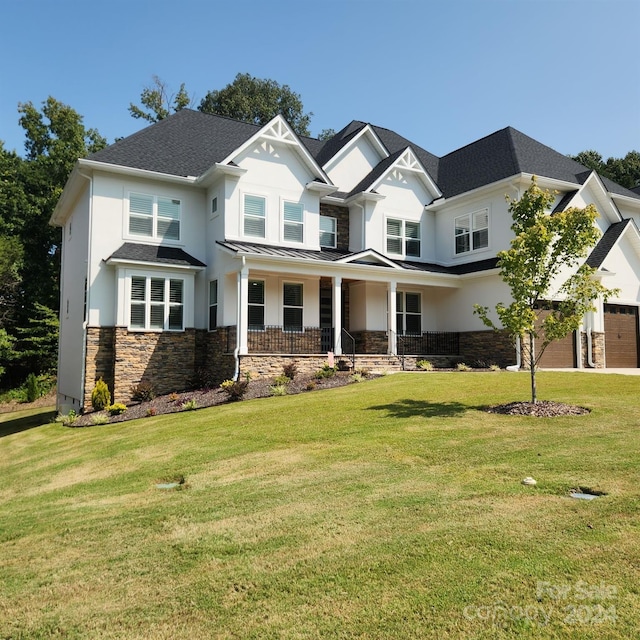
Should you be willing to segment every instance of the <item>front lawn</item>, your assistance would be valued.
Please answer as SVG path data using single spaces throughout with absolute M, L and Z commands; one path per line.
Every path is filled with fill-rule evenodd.
M 639 379 L 627 376 L 540 372 L 539 397 L 592 409 L 588 415 L 547 418 L 496 415 L 481 410 L 487 405 L 528 399 L 528 375 L 490 372 L 399 374 L 328 391 L 239 402 L 202 410 L 79 429 L 53 424 L 6 431 L 0 444 L 0 639 L 344 638 L 536 638 L 637 638 L 640 615 L 640 532 L 638 470 L 640 435 Z M 591 501 L 570 498 L 569 491 L 580 488 L 607 493 Z M 155 485 L 185 478 L 175 489 L 160 489 Z M 520 484 L 527 475 L 538 480 L 535 487 Z M 0 428 L 12 417 L 3 413 Z

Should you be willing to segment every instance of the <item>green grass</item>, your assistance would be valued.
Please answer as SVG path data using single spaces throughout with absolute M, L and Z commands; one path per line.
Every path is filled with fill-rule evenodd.
M 501 416 L 480 411 L 484 405 L 528 399 L 528 375 L 493 373 L 397 375 L 333 390 L 235 403 L 205 410 L 80 429 L 51 424 L 7 432 L 0 444 L 0 638 L 122 638 L 126 639 L 227 638 L 526 638 L 624 639 L 638 636 L 640 567 L 638 464 L 640 414 L 637 377 L 540 372 L 539 397 L 592 408 L 588 416 L 547 419 Z M 606 491 L 607 495 L 590 502 L 568 498 L 568 490 L 580 486 Z M 154 485 L 183 475 L 185 483 L 175 490 L 160 490 Z M 536 488 L 519 484 L 526 475 L 537 479 Z

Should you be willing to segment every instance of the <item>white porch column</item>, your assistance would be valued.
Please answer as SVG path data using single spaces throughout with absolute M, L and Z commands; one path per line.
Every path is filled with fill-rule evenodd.
M 332 322 L 334 329 L 334 354 L 338 356 L 342 354 L 341 332 L 342 326 L 342 277 L 338 276 L 333 278 L 333 322 Z
M 237 292 L 238 301 L 237 318 L 237 343 L 239 355 L 248 355 L 248 285 L 249 269 L 245 264 L 238 273 L 237 278 L 238 291 Z
M 388 324 L 388 349 L 390 354 L 397 355 L 397 319 L 396 315 L 397 311 L 396 300 L 397 283 L 394 280 L 388 283 L 388 316 L 387 320 Z

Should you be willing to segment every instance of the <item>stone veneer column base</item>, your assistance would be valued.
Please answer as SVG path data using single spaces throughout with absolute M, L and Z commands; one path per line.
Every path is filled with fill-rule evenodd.
M 592 359 L 594 366 L 593 368 L 600 369 L 605 368 L 605 334 L 602 332 L 591 332 L 592 352 Z M 581 344 L 582 366 L 585 368 L 591 368 L 588 362 L 588 353 L 587 334 L 583 332 L 581 335 Z
M 115 327 L 87 327 L 86 334 L 85 369 L 83 408 L 91 407 L 91 394 L 95 386 L 96 381 L 101 378 L 107 383 L 113 399 L 114 390 L 115 338 Z

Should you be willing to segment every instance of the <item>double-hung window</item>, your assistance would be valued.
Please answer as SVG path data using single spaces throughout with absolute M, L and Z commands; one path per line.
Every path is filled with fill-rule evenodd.
M 387 253 L 392 254 L 403 255 L 406 257 L 420 257 L 421 251 L 421 242 L 420 223 L 391 218 L 388 218 L 386 222 L 386 247 Z
M 243 224 L 243 235 L 264 238 L 266 226 L 266 198 L 259 196 L 244 194 Z
M 326 216 L 320 216 L 319 220 L 320 238 L 319 237 L 321 247 L 332 248 L 336 248 L 337 244 L 337 218 Z
M 421 297 L 420 293 L 396 291 L 396 330 L 399 335 L 421 335 Z
M 303 285 L 299 283 L 283 283 L 283 326 L 285 331 L 303 331 Z
M 285 201 L 283 204 L 283 219 L 284 223 L 283 234 L 283 240 L 288 241 L 302 243 L 304 238 L 304 206 L 300 203 L 289 202 Z
M 181 331 L 183 327 L 184 281 L 180 279 L 151 277 L 145 276 L 131 276 L 130 315 L 129 328 L 135 329 Z
M 216 329 L 218 325 L 217 320 L 218 296 L 218 281 L 214 280 L 209 282 L 209 330 L 212 331 Z
M 488 247 L 489 220 L 488 215 L 488 209 L 484 209 L 455 218 L 455 253 L 460 254 Z
M 265 318 L 265 285 L 264 281 L 256 280 L 249 280 L 248 285 L 248 330 L 263 331 L 265 328 L 264 322 Z
M 130 235 L 163 240 L 180 240 L 181 201 L 177 199 L 136 193 L 129 193 L 129 217 L 128 230 Z

